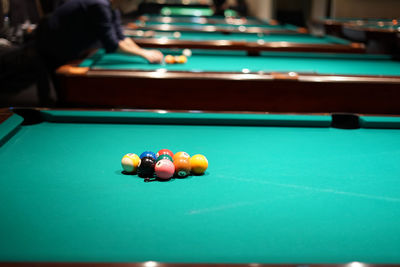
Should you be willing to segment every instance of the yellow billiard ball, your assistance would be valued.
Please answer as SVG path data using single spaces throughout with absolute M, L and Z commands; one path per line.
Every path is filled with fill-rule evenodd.
M 175 59 L 176 62 L 182 64 L 186 63 L 187 61 L 187 60 L 186 56 L 182 55 L 181 56 L 177 56 Z
M 204 155 L 198 154 L 195 155 L 190 158 L 190 160 L 191 170 L 193 174 L 198 175 L 204 174 L 208 167 L 208 162 L 207 158 Z
M 139 165 L 141 160 L 140 160 L 139 156 L 133 153 L 129 153 L 125 155 L 124 155 L 121 161 L 122 168 L 123 168 L 125 172 L 129 173 L 133 173 L 137 171 L 138 165 Z
M 164 59 L 165 63 L 170 64 L 174 64 L 175 62 L 175 57 L 171 55 L 166 55 Z

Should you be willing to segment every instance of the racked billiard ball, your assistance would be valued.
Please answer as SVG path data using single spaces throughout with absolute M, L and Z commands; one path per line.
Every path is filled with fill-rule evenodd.
M 196 155 L 195 155 L 190 158 L 191 170 L 192 173 L 198 175 L 204 174 L 204 173 L 208 167 L 208 162 L 207 158 L 204 155 L 198 154 Z
M 160 161 L 160 160 L 164 159 L 171 160 L 169 161 L 173 162 L 173 158 L 169 155 L 167 154 L 162 154 L 158 156 L 156 162 Z
M 166 154 L 170 156 L 172 159 L 174 155 L 172 151 L 168 149 L 162 149 L 158 151 L 156 155 L 158 157 L 161 155 Z
M 181 157 L 182 158 L 177 158 L 177 159 L 174 163 L 175 168 L 175 172 L 178 177 L 185 177 L 190 174 L 191 168 L 190 159 Z
M 133 153 L 128 153 L 122 158 L 121 163 L 122 167 L 126 173 L 133 173 L 137 171 L 137 168 L 140 163 L 140 157 Z
M 143 151 L 145 152 L 141 153 L 140 158 L 141 159 L 144 157 L 151 157 L 155 159 L 157 158 L 157 157 L 155 153 L 151 151 Z
M 180 158 L 185 158 L 189 160 L 190 159 L 190 155 L 186 152 L 180 151 L 181 152 L 176 152 L 178 153 L 174 154 L 173 159 L 173 161 L 175 161 Z
M 155 172 L 157 177 L 161 179 L 170 179 L 173 175 L 175 171 L 175 169 L 174 165 L 170 160 L 166 159 L 161 159 L 163 160 L 158 161 L 156 165 L 155 166 Z
M 138 175 L 141 177 L 146 178 L 153 177 L 155 169 L 156 160 L 154 158 L 150 157 L 143 157 L 138 167 Z

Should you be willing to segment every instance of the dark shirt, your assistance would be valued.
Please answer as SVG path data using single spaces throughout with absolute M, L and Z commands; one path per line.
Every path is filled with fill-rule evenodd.
M 57 67 L 79 57 L 88 50 L 94 48 L 102 46 L 108 52 L 114 52 L 118 47 L 119 41 L 125 38 L 122 31 L 120 17 L 120 13 L 116 10 L 112 9 L 109 0 L 69 0 L 54 11 L 54 13 L 40 24 L 37 35 L 37 44 L 39 52 L 51 67 Z

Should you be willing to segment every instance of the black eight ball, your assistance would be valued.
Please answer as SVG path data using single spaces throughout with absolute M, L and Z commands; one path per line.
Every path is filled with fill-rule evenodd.
M 156 160 L 154 158 L 150 157 L 143 157 L 138 167 L 138 175 L 141 177 L 145 178 L 149 177 L 153 177 L 155 169 Z

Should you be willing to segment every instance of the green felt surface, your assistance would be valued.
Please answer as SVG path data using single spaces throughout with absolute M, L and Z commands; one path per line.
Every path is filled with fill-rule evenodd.
M 351 42 L 347 40 L 340 38 L 332 36 L 324 36 L 320 37 L 309 34 L 275 34 L 267 35 L 259 34 L 239 33 L 225 34 L 218 32 L 209 33 L 205 32 L 180 32 L 180 38 L 174 37 L 174 32 L 156 32 L 155 38 L 164 38 L 182 40 L 194 40 L 198 41 L 211 40 L 226 40 L 237 41 L 256 42 L 260 40 L 267 42 L 285 42 L 307 44 L 338 44 L 349 45 Z M 129 32 L 125 35 L 133 37 L 133 39 L 144 38 L 142 37 L 129 35 Z
M 177 22 L 167 23 L 155 21 L 148 21 L 144 24 L 148 26 L 157 25 L 165 25 L 163 24 L 174 26 L 181 26 L 196 27 L 209 26 L 213 26 L 225 28 L 236 28 L 241 27 L 252 28 L 256 27 L 257 28 L 261 28 L 267 30 L 284 30 L 288 29 L 292 30 L 296 30 L 297 28 L 296 26 L 288 24 L 282 25 L 258 24 L 235 25 L 231 24 L 223 23 L 205 23 L 201 24 L 188 22 Z
M 214 11 L 210 8 L 206 7 L 177 7 L 169 6 L 171 7 L 166 6 L 161 9 L 160 13 L 161 15 L 170 16 L 194 16 L 198 17 L 201 16 L 205 17 L 209 17 L 214 15 Z M 238 16 L 237 12 L 233 10 L 228 9 L 224 11 L 224 15 L 228 17 L 234 17 Z
M 216 22 L 217 21 L 222 21 L 227 22 L 227 18 L 223 16 L 210 16 L 206 18 L 202 17 L 190 17 L 172 16 L 162 15 L 144 14 L 145 17 L 148 18 L 148 21 L 157 21 L 161 18 L 162 19 L 168 18 L 169 19 L 176 19 L 184 22 L 185 21 L 191 23 L 196 23 L 203 24 L 204 22 L 204 18 L 207 22 L 207 20 Z M 264 20 L 260 20 L 253 17 L 247 16 L 245 21 L 243 25 L 252 24 L 256 25 L 263 24 L 270 24 L 271 20 L 266 19 Z M 239 18 L 234 18 L 237 19 Z
M 93 69 L 102 69 L 125 70 L 135 69 L 146 70 L 156 70 L 161 68 L 174 71 L 198 71 L 221 72 L 241 72 L 244 68 L 254 72 L 262 71 L 269 72 L 300 72 L 326 74 L 359 75 L 372 75 L 395 76 L 400 75 L 400 61 L 391 60 L 390 56 L 384 55 L 363 55 L 341 54 L 303 53 L 292 53 L 262 52 L 260 56 L 247 56 L 246 51 L 223 51 L 201 50 L 192 50 L 192 55 L 185 64 L 150 64 L 140 57 L 114 53 L 115 54 L 106 54 L 100 50 L 97 54 L 82 62 L 81 66 L 91 67 Z M 170 54 L 177 55 L 182 53 L 181 50 L 163 50 L 164 54 Z
M 161 15 L 183 16 L 212 16 L 214 13 L 212 9 L 211 8 L 203 7 L 205 8 L 198 7 L 194 8 L 188 7 L 163 7 L 160 12 Z
M 355 261 L 374 263 L 400 263 L 400 186 L 399 182 L 400 168 L 400 129 L 367 129 L 345 130 L 327 127 L 275 127 L 236 125 L 215 125 L 151 124 L 118 123 L 122 117 L 135 117 L 131 114 L 84 112 L 46 112 L 44 117 L 50 120 L 38 124 L 22 126 L 0 149 L 0 261 L 77 261 L 138 262 L 152 260 L 165 262 L 296 263 L 341 263 Z M 161 182 L 146 183 L 136 176 L 121 174 L 120 158 L 127 152 L 140 153 L 145 150 L 157 150 L 162 148 L 205 154 L 210 162 L 206 175 Z M 114 116 L 114 123 L 77 123 L 81 120 Z M 152 117 L 196 118 L 204 115 L 194 113 L 189 115 L 169 114 L 148 115 Z M 232 118 L 247 120 L 247 116 L 231 115 L 206 115 L 209 120 Z M 288 116 L 289 120 L 310 120 L 310 117 Z M 259 115 L 264 120 L 280 118 Z M 320 115 L 316 120 L 330 120 Z

